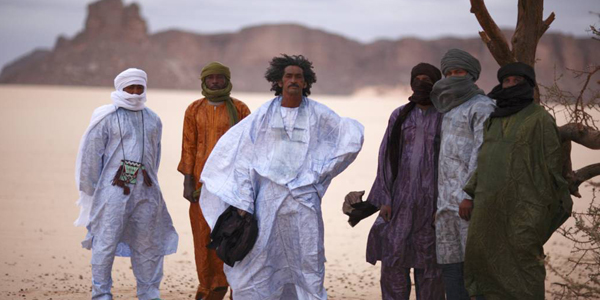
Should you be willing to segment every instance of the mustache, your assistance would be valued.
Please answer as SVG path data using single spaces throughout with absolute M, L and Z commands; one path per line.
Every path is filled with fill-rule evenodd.
M 288 86 L 291 87 L 298 87 L 299 89 L 299 85 L 294 83 L 292 83 Z

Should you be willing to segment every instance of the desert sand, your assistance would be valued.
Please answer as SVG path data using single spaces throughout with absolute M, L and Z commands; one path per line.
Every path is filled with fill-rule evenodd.
M 78 196 L 74 181 L 75 158 L 81 136 L 86 128 L 94 108 L 110 102 L 111 88 L 30 86 L 0 85 L 0 158 L 1 162 L 0 183 L 0 293 L 0 299 L 89 299 L 91 282 L 90 252 L 79 245 L 86 232 L 85 228 L 72 226 L 79 212 L 75 202 Z M 358 119 L 365 127 L 365 143 L 362 151 L 354 163 L 343 173 L 334 180 L 323 200 L 323 213 L 325 225 L 326 273 L 325 283 L 330 299 L 380 299 L 379 278 L 379 265 L 373 266 L 365 262 L 366 239 L 374 216 L 351 228 L 341 210 L 344 195 L 351 190 L 369 190 L 374 178 L 378 148 L 392 110 L 406 101 L 407 95 L 400 93 L 379 98 L 369 92 L 350 97 L 315 95 L 310 97 L 325 104 L 343 116 Z M 181 133 L 184 111 L 190 102 L 201 97 L 200 91 L 155 90 L 149 86 L 147 106 L 159 114 L 163 121 L 162 161 L 159 173 L 159 180 L 166 203 L 180 237 L 179 248 L 176 254 L 166 257 L 163 281 L 161 287 L 162 299 L 193 299 L 197 282 L 193 258 L 192 239 L 188 216 L 188 202 L 182 196 L 183 177 L 176 169 L 180 157 Z M 113 267 L 114 293 L 115 299 L 135 299 L 135 280 L 131 271 L 129 258 L 117 258 Z M 571 245 L 555 233 L 544 249 L 552 257 L 568 255 Z M 597 161 L 598 153 L 574 145 L 573 163 L 575 169 Z M 234 93 L 233 96 L 246 102 L 252 111 L 271 98 L 273 94 L 246 94 Z M 591 187 L 582 187 L 583 200 L 575 199 L 575 210 L 580 211 L 586 208 L 591 198 Z M 554 280 L 554 276 L 548 276 L 547 287 Z M 558 124 L 565 123 L 559 114 Z

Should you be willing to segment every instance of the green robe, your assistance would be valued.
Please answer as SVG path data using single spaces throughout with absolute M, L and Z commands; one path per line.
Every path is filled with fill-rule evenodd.
M 470 222 L 465 257 L 465 284 L 470 295 L 484 295 L 486 300 L 503 299 L 544 299 L 544 287 L 545 273 L 543 245 L 557 228 L 571 215 L 572 203 L 567 183 L 561 173 L 563 162 L 559 136 L 555 121 L 540 105 L 533 103 L 515 114 L 507 117 L 488 119 L 485 126 L 483 146 L 479 153 L 477 170 L 463 190 L 474 198 L 474 208 Z

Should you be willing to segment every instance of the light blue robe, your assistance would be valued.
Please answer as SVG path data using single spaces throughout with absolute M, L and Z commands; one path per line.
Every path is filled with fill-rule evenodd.
M 483 142 L 484 123 L 495 108 L 495 101 L 484 95 L 477 95 L 445 113 L 442 122 L 442 127 L 438 171 L 438 189 L 437 210 L 435 222 L 436 232 L 436 251 L 438 264 L 447 264 L 464 262 L 465 251 L 468 228 L 468 221 L 461 219 L 458 213 L 460 203 L 465 199 L 472 199 L 463 190 L 477 166 L 477 156 Z
M 110 113 L 90 129 L 82 142 L 79 190 L 93 198 L 87 227 L 88 233 L 81 246 L 92 250 L 92 299 L 111 299 L 110 289 L 112 284 L 111 273 L 114 256 L 122 256 L 131 257 L 133 270 L 138 284 L 138 299 L 151 299 L 159 297 L 159 285 L 162 278 L 162 266 L 163 256 L 177 252 L 178 236 L 174 228 L 158 183 L 157 173 L 160 161 L 160 146 L 162 127 L 159 117 L 148 108 L 138 111 L 132 111 L 120 108 L 118 112 Z M 122 187 L 112 186 L 112 180 L 118 169 L 124 152 L 127 160 L 141 162 L 142 152 L 142 141 L 144 141 L 144 157 L 143 162 L 153 184 L 150 188 L 144 185 L 140 169 L 136 186 L 130 185 L 131 191 L 130 195 L 124 195 Z M 119 130 L 119 121 L 123 139 L 122 141 Z M 142 112 L 145 116 L 142 129 Z
M 201 178 L 203 185 L 200 201 L 202 213 L 212 229 L 219 215 L 230 205 L 254 214 L 258 221 L 259 233 L 256 243 L 248 255 L 232 267 L 225 266 L 224 269 L 235 299 L 326 299 L 327 295 L 323 285 L 325 272 L 324 233 L 321 205 L 321 200 L 333 178 L 344 170 L 356 157 L 363 144 L 363 126 L 355 120 L 340 117 L 326 106 L 307 98 L 303 99 L 298 111 L 291 137 L 286 133 L 281 113 L 281 98 L 278 97 L 266 103 L 223 135 L 213 150 L 204 168 Z

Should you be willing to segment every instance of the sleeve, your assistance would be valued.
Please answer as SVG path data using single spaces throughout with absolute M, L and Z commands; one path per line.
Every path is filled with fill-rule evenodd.
M 211 229 L 221 213 L 230 205 L 244 210 L 250 213 L 254 213 L 254 179 L 251 172 L 251 166 L 253 150 L 253 143 L 251 134 L 252 126 L 251 118 L 246 118 L 230 129 L 220 138 L 211 153 L 205 165 L 200 179 L 202 186 L 200 201 L 202 212 Z
M 362 147 L 364 140 L 364 127 L 356 120 L 348 118 L 342 118 L 333 112 L 327 118 L 327 123 L 331 122 L 332 118 L 338 118 L 337 126 L 333 127 L 336 133 L 321 133 L 326 135 L 333 134 L 337 134 L 336 142 L 331 152 L 325 156 L 325 160 L 319 173 L 319 177 L 315 187 L 321 199 L 332 180 L 332 179 L 345 170 L 356 158 Z M 326 125 L 324 128 L 331 127 Z
M 472 109 L 469 120 L 471 129 L 473 136 L 473 147 L 469 159 L 466 178 L 467 178 L 466 185 L 468 183 L 475 173 L 477 166 L 478 155 L 484 140 L 484 132 L 486 121 L 495 108 L 492 100 L 488 102 L 486 101 L 475 104 Z M 463 199 L 473 199 L 471 195 L 464 191 L 461 191 Z
M 251 114 L 251 112 L 249 108 L 248 108 L 246 104 L 240 101 L 240 120 L 244 119 L 246 117 Z
M 558 129 L 555 122 L 551 116 L 546 113 L 542 122 L 543 134 L 542 139 L 543 153 L 547 167 L 554 185 L 556 198 L 558 202 L 556 204 L 558 208 L 557 212 L 552 221 L 550 230 L 546 238 L 549 238 L 551 234 L 567 220 L 571 214 L 573 204 L 568 185 L 568 183 L 562 175 L 562 171 L 564 160 Z
M 197 111 L 196 107 L 195 102 L 187 107 L 185 114 L 183 127 L 181 160 L 178 166 L 178 171 L 185 175 L 192 175 L 194 169 L 197 150 L 197 141 L 198 135 L 196 121 L 195 117 Z
M 388 122 L 388 125 L 383 137 L 379 150 L 378 163 L 376 177 L 368 196 L 367 201 L 376 206 L 379 207 L 386 205 L 390 206 L 392 203 L 391 186 L 386 183 L 386 177 L 390 177 L 392 173 L 390 164 L 388 163 L 386 153 L 389 138 L 397 117 L 393 112 Z
M 475 192 L 477 184 L 477 170 L 476 168 L 470 179 L 465 186 L 463 190 L 470 198 L 470 199 L 474 199 Z
M 162 123 L 159 117 L 158 122 L 158 140 L 156 157 L 155 168 L 155 172 L 159 173 L 158 172 L 160 165 L 162 150 L 162 146 L 161 148 L 162 142 Z
M 105 118 L 104 120 L 89 130 L 89 131 L 82 142 L 81 154 L 81 164 L 79 178 L 80 178 L 78 190 L 90 196 L 94 194 L 103 169 L 105 149 L 108 142 L 108 130 L 105 124 L 111 118 Z

